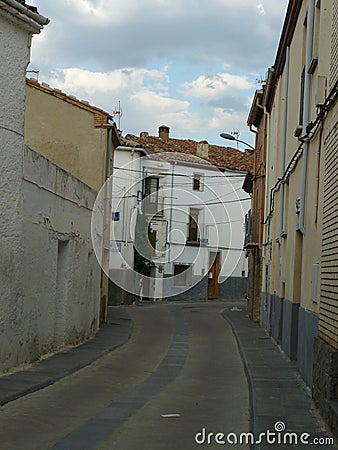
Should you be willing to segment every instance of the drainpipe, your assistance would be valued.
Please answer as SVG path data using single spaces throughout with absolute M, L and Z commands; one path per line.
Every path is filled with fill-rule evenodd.
M 281 145 L 282 149 L 281 166 L 281 179 L 283 179 L 285 172 L 286 149 L 287 127 L 287 117 L 288 97 L 289 75 L 289 52 L 290 48 L 287 45 L 286 50 L 285 74 L 283 96 L 284 98 L 282 130 L 282 141 Z M 284 202 L 285 186 L 283 181 L 280 187 L 280 200 L 279 223 L 279 235 L 278 239 L 279 247 L 279 259 L 280 257 L 279 266 L 280 293 L 282 297 L 282 279 L 283 257 L 283 247 L 282 242 L 284 218 Z
M 170 263 L 171 253 L 171 238 L 172 224 L 173 204 L 174 181 L 174 174 L 176 162 L 174 161 L 170 164 L 172 164 L 171 179 L 171 202 L 169 218 L 168 230 L 167 241 L 169 246 L 168 251 L 168 263 Z
M 287 126 L 287 116 L 288 98 L 289 76 L 289 46 L 287 46 L 286 49 L 285 75 L 284 94 L 283 92 L 284 100 L 283 114 L 282 135 L 282 147 L 281 170 L 281 178 L 283 178 L 285 173 L 286 148 Z M 284 215 L 284 195 L 285 191 L 284 182 L 282 182 L 280 189 L 280 211 L 279 218 L 280 216 L 279 231 L 279 243 L 281 246 L 282 240 L 283 229 Z
M 106 179 L 106 216 L 105 227 L 107 228 L 109 224 L 110 218 L 110 213 L 109 208 L 111 199 L 110 198 L 111 194 L 110 183 L 111 185 L 110 174 L 111 167 L 112 149 L 112 127 L 108 127 L 108 153 L 107 158 Z
M 308 72 L 312 60 L 313 52 L 313 42 L 314 26 L 315 4 L 316 0 L 310 0 L 307 22 L 307 31 L 306 54 L 305 73 L 304 96 L 304 118 L 303 122 L 306 128 L 310 121 L 310 98 L 311 76 Z M 302 170 L 301 193 L 299 221 L 297 227 L 297 231 L 298 231 L 305 235 L 304 222 L 305 204 L 305 200 L 307 181 L 307 170 L 308 154 L 309 142 L 307 138 L 303 145 Z

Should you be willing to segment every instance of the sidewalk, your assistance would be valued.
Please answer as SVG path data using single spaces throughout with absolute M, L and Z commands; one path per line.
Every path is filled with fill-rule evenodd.
M 257 436 L 262 432 L 269 430 L 275 432 L 275 424 L 279 422 L 277 427 L 285 428 L 285 432 L 294 432 L 298 434 L 307 433 L 311 434 L 310 442 L 313 437 L 329 437 L 325 425 L 313 406 L 309 390 L 302 381 L 298 372 L 296 363 L 289 360 L 281 351 L 273 339 L 266 335 L 264 330 L 246 317 L 244 308 L 242 304 L 238 307 L 229 307 L 222 313 L 230 324 L 237 339 L 247 375 L 251 399 L 251 420 L 252 432 Z M 336 449 L 334 445 L 322 445 L 316 447 L 322 449 Z M 272 446 L 266 445 L 253 448 L 268 449 Z M 299 445 L 286 448 L 306 448 L 306 446 Z
M 48 386 L 86 366 L 113 350 L 127 342 L 130 336 L 132 328 L 132 322 L 130 317 L 123 307 L 110 307 L 108 314 L 108 323 L 99 329 L 95 337 L 84 343 L 78 346 L 67 349 L 47 358 L 34 363 L 29 367 L 11 374 L 0 377 L 0 406 Z

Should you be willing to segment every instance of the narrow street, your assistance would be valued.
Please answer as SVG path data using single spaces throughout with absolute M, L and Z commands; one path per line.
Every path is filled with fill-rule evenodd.
M 81 450 L 99 449 L 122 450 L 187 450 L 205 446 L 195 443 L 195 435 L 205 428 L 208 433 L 242 433 L 250 431 L 250 413 L 248 384 L 236 339 L 229 324 L 221 314 L 226 307 L 223 302 L 185 303 L 169 303 L 136 304 L 125 308 L 133 322 L 131 337 L 127 343 L 80 370 L 43 389 L 6 404 L 1 408 L 0 429 L 0 447 L 7 450 L 44 450 L 48 449 Z M 207 448 L 221 448 L 214 440 Z M 229 301 L 226 308 L 232 308 Z M 243 445 L 239 448 L 250 448 Z

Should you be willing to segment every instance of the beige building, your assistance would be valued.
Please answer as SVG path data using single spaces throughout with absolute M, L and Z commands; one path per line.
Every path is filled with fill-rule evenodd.
M 39 84 L 36 80 L 26 79 L 25 141 L 26 145 L 98 192 L 112 173 L 113 149 L 119 145 L 119 137 L 115 126 L 109 113 L 67 94 L 44 83 Z M 101 289 L 101 322 L 105 322 L 107 318 L 108 292 L 108 277 L 102 272 Z M 101 264 L 108 266 L 109 254 L 109 234 L 110 220 L 105 220 L 104 224 L 102 252 L 103 251 Z M 106 214 L 109 218 L 111 213 L 106 209 Z M 108 269 L 103 272 L 108 274 Z
M 242 189 L 251 194 L 251 207 L 246 216 L 245 225 L 245 239 L 244 246 L 248 259 L 248 286 L 247 313 L 250 319 L 258 323 L 260 322 L 261 291 L 262 281 L 262 261 L 263 231 L 265 191 L 266 151 L 266 134 L 267 115 L 264 111 L 263 103 L 266 90 L 266 84 L 261 89 L 256 91 L 251 107 L 247 122 L 250 128 L 255 134 L 255 146 L 253 166 L 253 172 L 248 173 L 244 182 Z
M 300 372 L 308 385 L 313 387 L 314 396 L 321 412 L 333 428 L 335 423 L 330 402 L 338 400 L 337 381 L 337 365 L 338 333 L 338 298 L 337 213 L 338 197 L 336 176 L 337 172 L 337 96 L 338 0 L 290 0 L 274 65 L 270 70 L 263 102 L 267 119 L 266 191 L 263 245 L 261 323 L 281 345 L 287 355 L 298 362 Z

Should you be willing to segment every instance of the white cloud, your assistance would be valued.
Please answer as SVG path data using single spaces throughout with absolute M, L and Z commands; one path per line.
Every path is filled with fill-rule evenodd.
M 50 17 L 51 22 L 43 32 L 48 38 L 44 41 L 37 38 L 34 53 L 39 59 L 46 58 L 53 67 L 66 67 L 72 65 L 86 67 L 93 60 L 99 70 L 109 71 L 119 67 L 134 66 L 145 67 L 153 59 L 199 64 L 211 64 L 216 61 L 222 61 L 232 68 L 241 68 L 242 71 L 256 69 L 261 70 L 272 64 L 276 46 L 282 23 L 282 18 L 287 0 L 257 4 L 257 0 L 209 0 L 207 6 L 204 0 L 173 0 L 169 2 L 162 0 L 123 0 L 60 0 L 30 0 L 38 6 L 41 13 Z
M 248 109 L 247 100 L 258 86 L 251 83 L 273 63 L 287 0 L 265 2 L 264 0 L 170 0 L 82 0 L 30 0 L 29 3 L 37 6 L 41 14 L 50 18 L 51 22 L 40 34 L 33 39 L 31 68 L 40 70 L 39 79 L 106 110 L 111 113 L 120 99 L 124 113 L 121 126 L 126 133 L 146 130 L 156 134 L 158 124 L 165 123 L 172 128 L 172 135 L 184 138 L 209 139 L 219 129 L 224 131 L 234 128 L 245 129 Z
M 213 76 L 200 76 L 195 80 L 191 82 L 187 82 L 183 84 L 184 93 L 190 97 L 205 98 L 211 99 L 215 97 L 217 98 L 229 93 L 230 92 L 236 90 L 245 90 L 253 88 L 253 84 L 244 76 L 234 75 L 227 73 L 219 73 Z
M 77 68 L 68 68 L 54 72 L 52 77 L 47 80 L 51 86 L 61 89 L 66 93 L 88 101 L 93 104 L 111 113 L 120 99 L 123 112 L 121 127 L 125 133 L 133 133 L 137 134 L 142 130 L 147 130 L 152 134 L 157 134 L 157 127 L 163 123 L 167 124 L 171 129 L 171 133 L 173 137 L 187 138 L 191 136 L 197 140 L 206 138 L 208 133 L 214 133 L 217 137 L 217 132 L 225 127 L 231 128 L 242 126 L 246 119 L 246 112 L 211 106 L 207 106 L 202 110 L 194 110 L 190 102 L 186 99 L 171 98 L 165 88 L 166 83 L 170 83 L 165 67 L 161 70 L 148 70 L 137 68 L 130 68 L 120 69 L 108 73 L 94 72 Z M 246 84 L 245 80 L 230 78 L 233 83 L 245 88 Z
M 51 79 L 51 83 L 66 91 L 70 91 L 74 92 L 81 91 L 90 95 L 98 93 L 105 93 L 111 91 L 119 92 L 128 89 L 135 91 L 141 89 L 147 80 L 155 84 L 156 88 L 165 91 L 166 87 L 164 83 L 167 82 L 166 70 L 161 71 L 156 69 L 150 70 L 143 68 L 130 68 L 128 67 L 105 73 L 103 72 L 95 72 L 78 68 L 70 68 L 54 71 Z
M 258 8 L 259 13 L 263 15 L 266 14 L 264 6 L 261 2 L 260 4 L 257 5 L 257 10 Z

